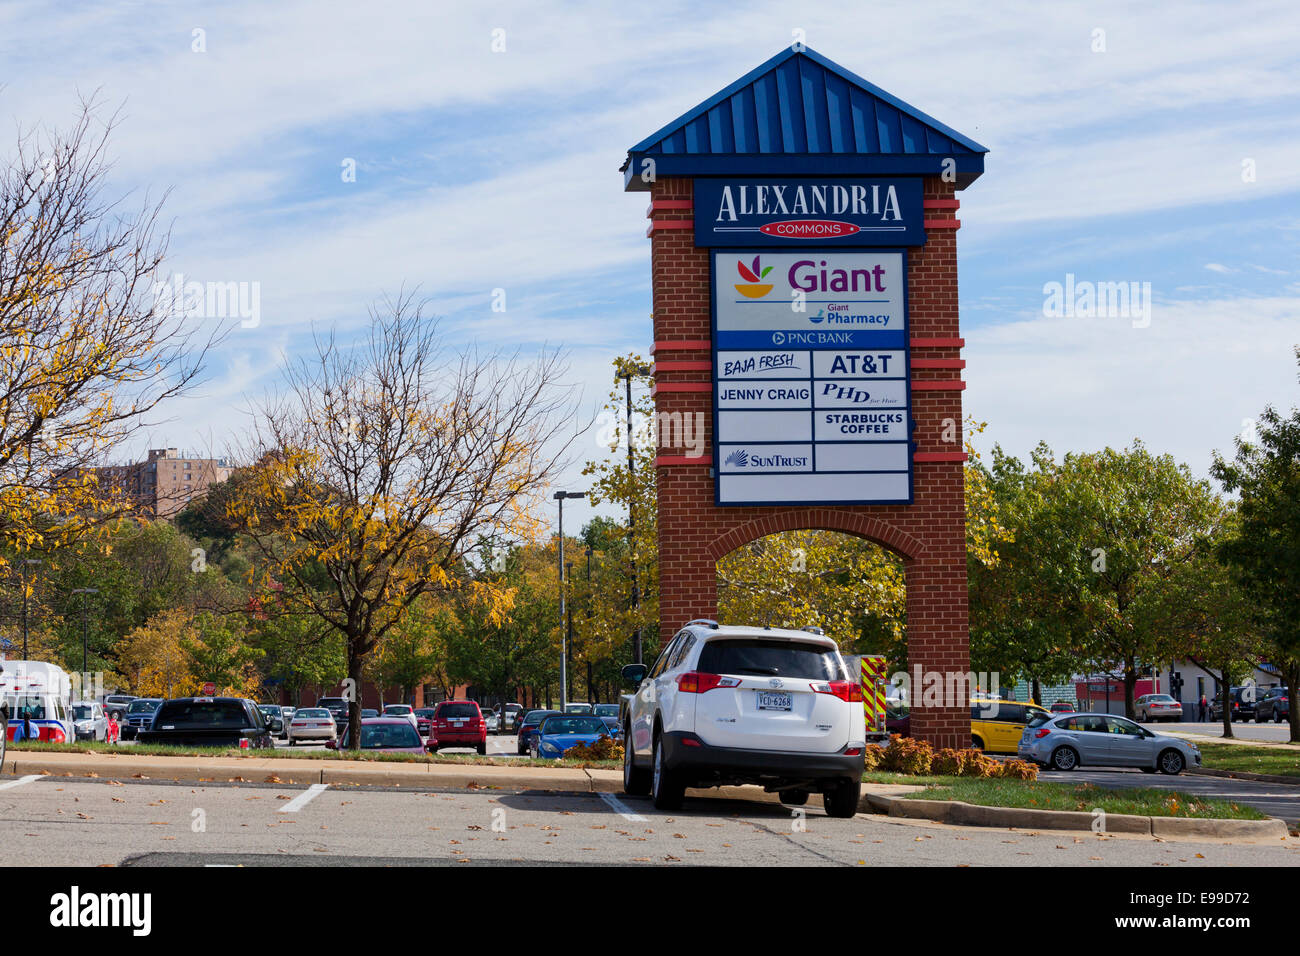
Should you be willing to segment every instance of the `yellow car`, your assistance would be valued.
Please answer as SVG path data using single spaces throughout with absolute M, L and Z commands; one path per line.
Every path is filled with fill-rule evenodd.
M 989 698 L 978 698 L 971 701 L 972 729 L 972 747 L 994 753 L 1016 754 L 1021 736 L 1028 721 L 1037 715 L 1051 716 L 1046 709 L 1031 703 Z

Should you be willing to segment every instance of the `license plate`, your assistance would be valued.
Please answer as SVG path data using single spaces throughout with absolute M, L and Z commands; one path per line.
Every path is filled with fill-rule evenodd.
M 452 723 L 453 727 L 460 728 L 464 726 L 464 720 L 453 720 Z
M 792 694 L 783 692 L 759 692 L 757 696 L 757 710 L 792 711 Z

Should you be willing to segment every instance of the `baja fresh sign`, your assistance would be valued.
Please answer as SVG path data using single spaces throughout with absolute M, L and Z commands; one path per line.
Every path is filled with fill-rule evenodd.
M 698 247 L 727 245 L 753 247 L 799 243 L 839 246 L 907 246 L 924 244 L 921 179 L 917 178 L 893 180 L 862 179 L 780 180 L 698 178 L 694 181 L 695 243 Z

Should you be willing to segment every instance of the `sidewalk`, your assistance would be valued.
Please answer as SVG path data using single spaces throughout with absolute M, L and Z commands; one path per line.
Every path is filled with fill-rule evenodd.
M 1175 736 L 1196 742 L 1268 747 L 1283 749 L 1300 750 L 1300 744 L 1295 744 L 1257 739 L 1251 739 L 1238 737 L 1228 738 L 1214 735 L 1162 729 L 1161 732 L 1170 736 Z
M 620 771 L 566 767 L 524 767 L 439 763 L 412 763 L 327 759 L 242 757 L 228 758 L 146 756 L 126 753 L 104 754 L 48 753 L 9 751 L 2 771 L 17 776 L 36 774 L 85 777 L 89 776 L 196 782 L 230 782 L 398 786 L 463 789 L 542 789 L 572 791 L 621 791 Z

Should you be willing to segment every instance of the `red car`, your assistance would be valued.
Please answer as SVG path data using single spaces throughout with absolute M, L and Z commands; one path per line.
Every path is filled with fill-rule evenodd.
M 486 755 L 487 739 L 487 726 L 478 704 L 467 700 L 450 700 L 441 702 L 436 706 L 431 722 L 427 748 L 432 754 L 444 747 L 475 747 L 479 755 Z

